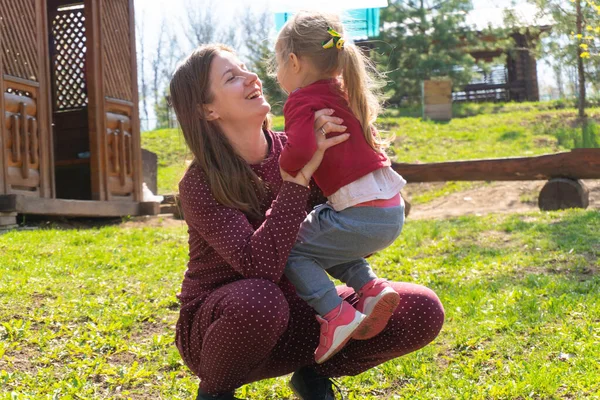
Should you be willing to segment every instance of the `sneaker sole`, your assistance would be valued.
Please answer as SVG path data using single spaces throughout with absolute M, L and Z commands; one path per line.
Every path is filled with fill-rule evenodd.
M 394 312 L 398 306 L 400 301 L 400 296 L 395 292 L 390 293 L 386 293 L 378 300 L 370 314 L 366 317 L 355 332 L 352 338 L 359 340 L 366 340 L 374 337 L 383 331 Z
M 350 339 L 352 339 L 355 333 L 359 328 L 365 320 L 367 318 L 362 318 L 360 321 L 354 322 L 355 326 L 348 332 L 347 337 L 340 342 L 336 345 L 332 345 L 328 352 L 327 352 L 319 359 L 315 360 L 317 364 L 321 364 L 325 362 L 332 357 L 344 347 Z

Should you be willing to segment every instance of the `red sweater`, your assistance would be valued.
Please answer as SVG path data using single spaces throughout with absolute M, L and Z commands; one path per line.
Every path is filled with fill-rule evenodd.
M 339 189 L 367 174 L 383 167 L 391 165 L 390 160 L 383 154 L 373 150 L 365 140 L 361 124 L 351 111 L 348 103 L 338 88 L 340 84 L 334 79 L 319 81 L 291 93 L 284 107 L 285 129 L 288 140 L 280 158 L 280 165 L 282 169 L 294 176 L 301 170 L 312 157 L 317 148 L 316 140 L 314 136 L 314 112 L 322 109 L 329 108 L 335 110 L 334 115 L 344 120 L 343 125 L 347 126 L 347 132 L 351 134 L 348 140 L 327 150 L 320 166 L 313 175 L 315 181 L 327 197 Z M 336 136 L 342 133 L 330 133 L 328 137 Z

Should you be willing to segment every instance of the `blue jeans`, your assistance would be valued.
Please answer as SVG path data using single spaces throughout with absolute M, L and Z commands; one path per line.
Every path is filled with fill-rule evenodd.
M 322 316 L 340 305 L 342 300 L 337 294 L 335 286 L 327 274 L 341 281 L 356 291 L 369 282 L 377 277 L 364 257 L 391 245 L 401 232 L 404 222 L 404 202 L 400 206 L 384 208 L 374 207 L 351 207 L 338 212 L 327 204 L 318 205 L 307 217 L 301 225 L 296 243 L 290 253 L 285 270 L 285 275 L 295 287 L 298 295 Z

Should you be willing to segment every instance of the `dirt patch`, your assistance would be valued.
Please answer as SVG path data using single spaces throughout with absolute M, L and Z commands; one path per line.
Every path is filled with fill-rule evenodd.
M 539 210 L 537 203 L 538 195 L 546 181 L 516 181 L 512 182 L 475 182 L 472 188 L 459 192 L 453 193 L 424 204 L 412 204 L 409 219 L 441 219 L 469 215 L 484 215 L 492 213 L 523 213 Z M 22 230 L 50 228 L 61 229 L 85 229 L 118 225 L 123 228 L 131 229 L 148 227 L 155 228 L 186 227 L 185 221 L 174 218 L 172 214 L 162 214 L 155 216 L 143 216 L 127 218 L 75 218 L 69 219 L 60 217 L 52 219 L 42 218 L 35 220 L 29 219 L 26 225 L 16 229 Z M 440 189 L 444 186 L 445 182 L 435 182 L 431 183 L 412 183 L 407 185 L 401 193 L 410 201 L 411 197 L 423 192 Z M 589 209 L 600 210 L 600 180 L 583 180 L 589 191 Z M 40 295 L 39 302 L 44 299 Z
M 133 217 L 120 225 L 121 227 L 126 228 L 137 228 L 150 227 L 154 228 L 163 227 L 185 227 L 187 226 L 184 220 L 175 219 L 172 214 L 162 214 L 155 216 L 145 216 Z
M 107 357 L 108 363 L 115 365 L 122 365 L 127 366 L 131 365 L 135 362 L 142 363 L 146 361 L 131 352 L 125 351 L 124 352 L 120 352 L 112 354 Z
M 0 359 L 0 370 L 5 370 L 11 373 L 18 371 L 30 375 L 34 375 L 37 371 L 34 359 L 41 357 L 41 351 L 27 347 L 23 347 L 18 350 L 7 350 L 6 354 Z
M 577 268 L 571 268 L 567 266 L 554 265 L 549 267 L 525 267 L 518 270 L 518 275 L 522 277 L 530 274 L 535 275 L 561 275 L 581 282 L 595 278 L 600 273 L 599 269 L 591 265 L 587 267 Z
M 492 213 L 521 213 L 538 211 L 537 196 L 544 185 L 546 181 L 519 181 L 517 182 L 496 182 L 486 185 L 451 194 L 424 204 L 413 204 L 409 218 L 414 219 L 439 219 L 469 215 L 484 215 Z M 590 192 L 589 197 L 590 203 L 588 209 L 595 209 L 600 210 L 600 180 L 585 180 L 584 182 Z M 416 193 L 410 186 L 420 184 L 407 184 L 407 193 Z M 443 184 L 430 184 L 432 189 L 440 186 Z
M 169 326 L 168 324 L 160 323 L 143 322 L 140 327 L 135 329 L 131 335 L 131 341 L 139 343 L 151 340 L 154 335 L 162 335 L 167 333 L 171 334 L 174 329 L 174 326 Z

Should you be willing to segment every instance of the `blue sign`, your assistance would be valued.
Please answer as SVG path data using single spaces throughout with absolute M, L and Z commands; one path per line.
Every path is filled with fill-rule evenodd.
M 363 9 L 354 9 L 344 11 L 340 16 L 346 32 L 346 35 L 354 40 L 372 38 L 379 36 L 379 27 L 380 19 L 379 8 L 367 8 Z M 293 12 L 275 13 L 275 20 L 276 30 L 279 31 L 284 25 L 294 14 Z

